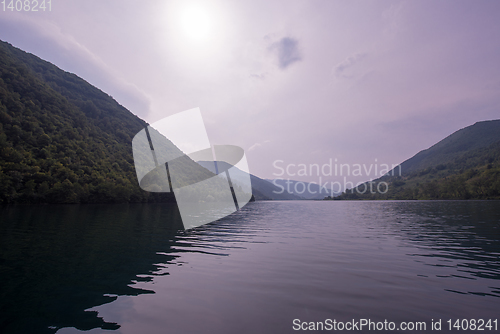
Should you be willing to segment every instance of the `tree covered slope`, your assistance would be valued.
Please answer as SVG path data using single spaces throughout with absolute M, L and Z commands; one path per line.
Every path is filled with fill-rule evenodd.
M 455 166 L 457 169 L 472 168 L 483 161 L 468 160 L 469 166 L 465 161 L 471 157 L 471 153 L 487 149 L 494 144 L 500 142 L 500 120 L 487 121 L 478 122 L 471 126 L 459 130 L 439 142 L 428 149 L 422 151 L 401 164 L 401 170 L 402 174 L 407 175 L 415 171 L 431 168 L 447 166 L 451 167 Z
M 146 126 L 145 122 L 120 105 L 111 97 L 75 75 L 61 70 L 52 64 L 0 41 L 0 203 L 70 203 L 176 201 L 172 193 L 151 193 L 141 190 L 137 181 L 132 154 L 131 141 L 135 134 Z M 195 162 L 188 161 L 184 172 L 189 173 L 190 169 L 200 167 Z
M 385 182 L 388 186 L 388 190 L 385 194 L 377 191 L 364 191 L 364 184 L 357 188 L 348 190 L 335 199 L 500 199 L 500 120 L 479 122 L 457 131 L 431 147 L 420 152 L 411 158 L 401 163 L 400 172 L 399 167 L 373 182 L 372 189 L 377 189 L 379 182 Z M 385 184 L 379 188 L 385 193 Z

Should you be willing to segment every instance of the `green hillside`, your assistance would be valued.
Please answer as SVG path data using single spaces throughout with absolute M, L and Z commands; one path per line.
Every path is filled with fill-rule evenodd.
M 430 168 L 441 167 L 446 166 L 451 167 L 456 166 L 455 170 L 472 168 L 484 162 L 476 159 L 470 159 L 476 150 L 481 150 L 488 155 L 484 150 L 496 143 L 500 142 L 500 120 L 478 122 L 473 125 L 457 131 L 439 142 L 428 149 L 422 151 L 401 164 L 401 173 L 406 175 L 414 171 Z M 474 155 L 483 158 L 484 154 Z
M 500 120 L 479 122 L 457 131 L 431 147 L 420 152 L 411 158 L 401 163 L 401 173 L 399 167 L 380 178 L 372 182 L 373 194 L 370 190 L 363 192 L 365 185 L 347 191 L 335 199 L 500 199 Z M 384 194 L 380 194 L 375 190 L 380 182 L 388 183 L 388 191 Z M 385 192 L 385 185 L 381 185 L 380 189 Z
M 79 203 L 176 201 L 172 193 L 150 193 L 140 189 L 135 172 L 131 146 L 132 137 L 148 124 L 120 105 L 111 97 L 75 75 L 61 70 L 52 64 L 0 41 L 0 203 Z M 183 169 L 186 174 L 200 166 L 188 160 Z

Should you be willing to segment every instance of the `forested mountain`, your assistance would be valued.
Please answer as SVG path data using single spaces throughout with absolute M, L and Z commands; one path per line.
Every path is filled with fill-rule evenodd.
M 336 199 L 500 199 L 500 120 L 493 120 L 480 122 L 455 132 L 431 147 L 418 153 L 384 176 L 374 181 L 371 186 L 373 191 L 368 190 L 363 192 L 365 185 L 361 185 L 357 189 L 349 189 Z M 387 193 L 381 194 L 376 190 L 379 182 L 385 182 L 389 185 Z M 385 185 L 379 188 L 385 193 Z
M 0 203 L 78 203 L 175 201 L 173 193 L 151 193 L 141 190 L 138 184 L 134 167 L 131 144 L 132 137 L 148 124 L 120 105 L 111 97 L 75 75 L 64 71 L 50 63 L 16 48 L 5 42 L 0 41 Z M 191 161 L 186 164 L 186 173 L 197 164 Z
M 500 120 L 487 121 L 478 122 L 471 126 L 459 130 L 450 135 L 428 149 L 422 151 L 401 164 L 401 172 L 406 175 L 418 170 L 422 170 L 439 167 L 440 170 L 447 169 L 452 169 L 449 171 L 471 168 L 475 167 L 485 161 L 472 159 L 471 153 L 477 152 L 482 149 L 482 153 L 474 156 L 487 155 L 494 152 L 486 152 L 490 146 L 500 143 Z

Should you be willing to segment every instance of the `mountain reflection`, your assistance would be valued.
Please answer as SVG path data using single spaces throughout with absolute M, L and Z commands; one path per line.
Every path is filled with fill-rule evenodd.
M 288 332 L 292 319 L 325 319 L 332 316 L 346 320 L 367 317 L 397 321 L 462 318 L 495 317 L 500 291 L 500 213 L 498 202 L 490 201 L 373 201 L 262 201 L 249 204 L 225 219 L 185 232 L 176 206 L 161 204 L 52 206 L 8 207 L 0 209 L 0 333 L 53 333 L 64 327 L 74 327 L 80 330 L 118 329 L 124 333 L 187 333 Z M 74 328 L 63 328 L 60 332 L 75 333 Z
M 174 248 L 176 232 L 183 228 L 179 213 L 176 206 L 164 204 L 130 205 L 73 205 L 24 207 L 18 206 L 1 209 L 2 222 L 0 226 L 0 279 L 2 283 L 0 299 L 0 333 L 53 333 L 62 327 L 75 327 L 81 330 L 88 330 L 93 328 L 114 329 L 120 328 L 118 324 L 105 322 L 95 311 L 84 311 L 90 308 L 114 301 L 118 295 L 137 295 L 155 292 L 129 286 L 134 282 L 151 280 L 150 274 L 159 273 L 163 268 L 162 264 L 169 263 L 176 257 Z

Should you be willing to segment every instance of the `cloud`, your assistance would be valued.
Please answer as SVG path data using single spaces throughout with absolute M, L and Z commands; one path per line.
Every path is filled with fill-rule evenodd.
M 33 53 L 39 57 L 54 64 L 64 70 L 75 74 L 110 95 L 130 111 L 144 119 L 150 111 L 150 97 L 134 84 L 125 80 L 98 56 L 80 43 L 72 36 L 63 32 L 61 28 L 54 22 L 26 16 L 21 16 L 0 21 L 0 38 L 25 51 Z
M 253 73 L 255 74 L 251 74 L 250 77 L 254 79 L 265 80 L 268 75 L 268 73 L 259 73 L 261 74 Z
M 270 140 L 267 140 L 261 143 L 256 143 L 251 146 L 248 150 L 248 151 L 252 151 L 259 147 L 263 146 L 265 144 L 270 142 Z
M 337 77 L 344 76 L 344 71 L 357 63 L 368 55 L 367 53 L 355 53 L 346 58 L 346 59 L 338 64 L 334 67 L 333 72 Z
M 269 50 L 277 55 L 279 67 L 284 70 L 292 64 L 302 60 L 302 56 L 299 50 L 298 46 L 298 42 L 296 39 L 289 37 L 284 37 L 278 41 L 271 44 Z

